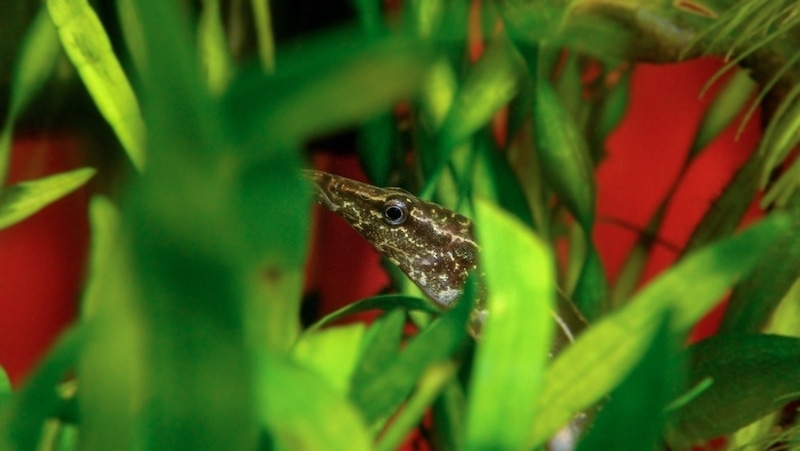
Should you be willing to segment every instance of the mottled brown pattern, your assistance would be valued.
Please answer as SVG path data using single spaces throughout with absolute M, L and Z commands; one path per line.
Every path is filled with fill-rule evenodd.
M 401 189 L 395 188 L 380 188 L 324 172 L 308 170 L 306 173 L 316 186 L 318 202 L 339 215 L 368 241 L 383 255 L 395 264 L 433 300 L 443 307 L 451 307 L 460 297 L 469 272 L 477 268 L 478 247 L 472 237 L 472 224 L 467 218 L 436 204 L 422 200 Z M 393 222 L 393 214 L 399 214 L 402 220 Z

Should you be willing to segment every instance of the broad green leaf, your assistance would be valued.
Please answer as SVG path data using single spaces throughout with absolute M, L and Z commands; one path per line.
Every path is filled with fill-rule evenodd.
M 264 147 L 294 146 L 310 138 L 345 126 L 358 124 L 392 107 L 394 103 L 414 95 L 419 89 L 432 61 L 433 53 L 429 45 L 408 38 L 392 37 L 368 42 L 361 36 L 352 32 L 325 35 L 285 53 L 278 61 L 279 70 L 269 77 L 260 72 L 247 72 L 232 84 L 225 102 L 225 107 L 230 119 L 231 133 L 255 151 L 263 152 Z
M 777 306 L 800 276 L 800 241 L 797 236 L 800 231 L 800 193 L 796 193 L 787 208 L 794 226 L 788 230 L 771 245 L 757 267 L 737 285 L 732 294 L 720 327 L 720 332 L 735 333 L 750 333 L 757 332 L 763 328 Z
M 383 314 L 370 328 L 368 334 L 362 342 L 362 347 L 357 365 L 353 372 L 350 388 L 351 395 L 358 391 L 361 385 L 365 384 L 382 373 L 385 369 L 400 353 L 403 330 L 406 319 L 405 311 L 396 308 Z
M 0 422 L 0 448 L 12 450 L 26 450 L 35 449 L 41 437 L 42 428 L 46 420 L 55 414 L 61 401 L 57 391 L 57 386 L 74 366 L 86 337 L 84 328 L 76 327 L 63 333 L 25 384 L 3 407 L 2 418 Z
M 537 153 L 542 166 L 542 174 L 559 197 L 564 202 L 588 235 L 592 229 L 595 212 L 595 184 L 592 165 L 587 145 L 576 123 L 564 106 L 552 86 L 542 77 L 538 77 L 533 112 Z
M 0 188 L 0 230 L 21 221 L 37 212 L 51 203 L 80 187 L 94 175 L 95 170 L 90 168 L 83 168 L 30 181 L 20 183 L 4 188 Z
M 623 379 L 641 358 L 657 329 L 662 314 L 667 310 L 672 311 L 671 330 L 678 335 L 684 333 L 717 302 L 724 292 L 740 277 L 751 269 L 769 246 L 789 227 L 787 218 L 776 214 L 734 237 L 719 242 L 689 256 L 640 291 L 628 305 L 601 320 L 582 334 L 574 344 L 566 349 L 546 371 L 544 388 L 538 400 L 539 414 L 531 432 L 529 445 L 533 447 L 543 443 L 575 414 L 597 402 Z
M 103 117 L 108 121 L 134 165 L 141 171 L 145 164 L 145 129 L 136 97 L 120 64 L 112 49 L 111 44 L 102 24 L 87 0 L 47 0 L 46 4 L 51 18 L 57 29 L 63 48 L 75 67 Z
M 555 271 L 552 257 L 546 245 L 518 220 L 492 204 L 478 199 L 476 203 L 477 225 L 477 236 L 481 244 L 482 267 L 486 272 L 486 281 L 489 297 L 487 306 L 489 312 L 482 329 L 471 377 L 466 425 L 466 449 L 523 449 L 537 411 L 535 400 L 539 393 L 552 335 L 553 322 L 550 310 L 554 307 L 555 285 Z
M 668 435 L 670 443 L 680 447 L 730 433 L 783 406 L 800 395 L 800 381 L 797 377 L 800 358 L 800 339 L 775 335 L 753 334 L 721 334 L 691 346 L 690 385 L 706 377 L 713 378 L 713 385 L 676 412 L 671 419 L 671 427 Z
M 368 424 L 373 424 L 378 420 L 386 417 L 396 410 L 409 394 L 423 373 L 432 365 L 453 359 L 466 344 L 468 340 L 466 332 L 467 321 L 471 313 L 474 287 L 468 282 L 463 298 L 456 307 L 437 320 L 409 342 L 398 356 L 384 366 L 383 371 L 358 386 L 354 386 L 350 398 L 359 408 Z
M 596 419 L 584 418 L 579 424 L 584 425 L 591 421 L 587 437 L 578 444 L 577 451 L 601 450 L 630 451 L 653 450 L 660 441 L 662 430 L 666 421 L 665 406 L 677 395 L 684 375 L 679 356 L 679 345 L 668 329 L 669 316 L 665 314 L 657 331 L 642 358 L 609 397 L 597 414 Z
M 241 205 L 261 206 L 247 203 L 262 186 L 253 182 L 262 169 L 270 177 L 288 172 L 286 162 L 263 161 L 264 167 L 243 166 L 230 159 L 232 148 L 223 131 L 223 118 L 202 77 L 187 18 L 175 2 L 146 2 L 141 0 L 133 3 L 135 16 L 141 21 L 145 66 L 141 69 L 142 98 L 148 133 L 148 170 L 130 186 L 122 213 L 130 241 L 133 268 L 140 294 L 137 299 L 143 325 L 143 388 L 147 400 L 137 415 L 139 447 L 158 449 L 199 449 L 213 447 L 250 450 L 256 446 L 259 432 L 252 361 L 253 343 L 265 336 L 254 333 L 250 315 L 259 310 L 247 301 L 265 291 L 276 292 L 301 284 L 298 270 L 273 263 L 259 272 L 256 252 L 263 249 L 263 241 L 249 241 L 253 232 L 250 224 L 244 225 Z M 267 179 L 264 184 L 280 183 L 292 176 L 287 174 L 284 179 Z M 258 347 L 289 345 L 258 341 Z M 275 309 L 285 308 L 285 302 L 275 297 Z M 280 337 L 290 344 L 296 337 L 287 333 Z M 301 180 L 285 189 L 305 186 Z M 301 226 L 287 233 L 303 233 Z M 282 212 L 274 212 L 277 224 Z M 265 203 L 282 201 L 269 197 Z
M 210 91 L 216 94 L 223 92 L 232 76 L 232 65 L 222 21 L 220 0 L 204 0 L 202 10 L 198 22 L 198 45 L 202 64 Z
M 19 115 L 36 94 L 53 72 L 58 61 L 60 47 L 57 35 L 46 10 L 42 7 L 27 31 L 18 52 L 17 59 L 12 74 L 10 98 L 10 103 L 4 124 L 0 133 L 0 188 L 5 184 L 8 169 L 14 123 Z
M 362 419 L 355 408 L 322 377 L 309 370 L 300 367 L 281 356 L 262 352 L 256 359 L 258 366 L 256 370 L 257 380 L 258 411 L 262 424 L 266 428 L 275 450 L 314 450 L 333 449 L 366 450 L 371 449 L 371 441 Z
M 328 381 L 330 386 L 343 395 L 347 394 L 352 375 L 359 357 L 359 352 L 364 335 L 365 324 L 360 323 L 338 327 L 334 327 L 303 336 L 295 345 L 292 353 L 294 360 L 304 367 L 315 370 Z

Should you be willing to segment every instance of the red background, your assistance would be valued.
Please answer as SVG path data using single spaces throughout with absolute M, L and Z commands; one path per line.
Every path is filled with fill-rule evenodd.
M 715 89 L 699 99 L 700 89 L 721 64 L 711 60 L 700 60 L 687 63 L 664 66 L 639 65 L 634 70 L 631 100 L 627 116 L 608 142 L 608 157 L 598 171 L 599 190 L 598 223 L 595 237 L 607 270 L 612 276 L 617 271 L 636 237 L 634 232 L 603 219 L 615 219 L 643 227 L 677 175 L 700 118 Z M 87 206 L 88 195 L 85 188 L 70 195 L 23 222 L 0 232 L 0 362 L 16 386 L 22 381 L 58 334 L 74 317 L 82 283 L 88 244 Z M 378 255 L 337 217 L 321 211 L 317 216 L 308 287 L 320 291 L 324 312 L 374 293 L 385 285 L 386 278 L 378 268 Z M 735 123 L 712 145 L 691 170 L 669 210 L 660 237 L 672 244 L 682 245 L 708 205 L 754 148 L 759 136 L 758 117 L 750 121 L 738 142 L 734 141 Z M 14 141 L 11 182 L 35 178 L 80 166 L 82 159 L 79 144 L 70 138 L 25 136 Z M 325 170 L 364 179 L 353 158 L 344 157 L 319 162 Z M 646 274 L 651 277 L 671 264 L 677 255 L 663 247 L 657 247 L 647 265 Z M 702 334 L 713 330 L 713 319 L 702 327 Z

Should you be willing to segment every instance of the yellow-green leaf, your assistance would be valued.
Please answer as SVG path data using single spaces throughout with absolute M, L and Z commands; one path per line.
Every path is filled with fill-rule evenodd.
M 112 48 L 108 37 L 102 24 L 94 11 L 86 0 L 48 0 L 47 5 L 50 16 L 57 29 L 63 48 L 76 68 L 100 112 L 110 125 L 135 166 L 140 170 L 144 169 L 145 159 L 145 128 L 136 97 L 124 72 Z

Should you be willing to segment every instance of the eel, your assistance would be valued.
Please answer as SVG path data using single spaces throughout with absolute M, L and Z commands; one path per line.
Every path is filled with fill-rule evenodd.
M 317 201 L 323 206 L 341 217 L 382 255 L 398 267 L 434 302 L 444 309 L 453 307 L 463 293 L 465 284 L 471 272 L 478 270 L 480 249 L 474 238 L 473 224 L 468 218 L 435 203 L 423 200 L 400 188 L 381 188 L 340 176 L 316 170 L 304 170 L 304 174 L 313 184 Z M 551 312 L 556 325 L 550 352 L 551 359 L 572 342 L 577 334 L 586 326 L 586 321 L 561 290 L 557 290 L 557 307 Z M 547 443 L 548 451 L 570 451 L 575 449 L 578 440 L 590 423 L 591 411 L 580 412 Z M 480 273 L 478 294 L 467 328 L 476 341 L 480 339 L 481 326 L 488 313 L 486 306 L 486 290 Z
M 479 247 L 474 238 L 473 224 L 468 218 L 435 203 L 423 200 L 400 188 L 382 188 L 318 170 L 305 170 L 304 174 L 313 184 L 317 201 L 326 208 L 340 216 L 382 255 L 398 267 L 434 302 L 444 309 L 452 308 L 463 293 L 463 288 L 470 273 L 478 269 Z M 574 340 L 576 334 L 585 327 L 586 322 L 569 300 L 559 290 L 553 318 L 557 326 L 551 353 L 552 357 Z M 487 314 L 485 285 L 480 283 L 477 297 L 468 328 L 469 333 L 479 340 L 481 326 Z

